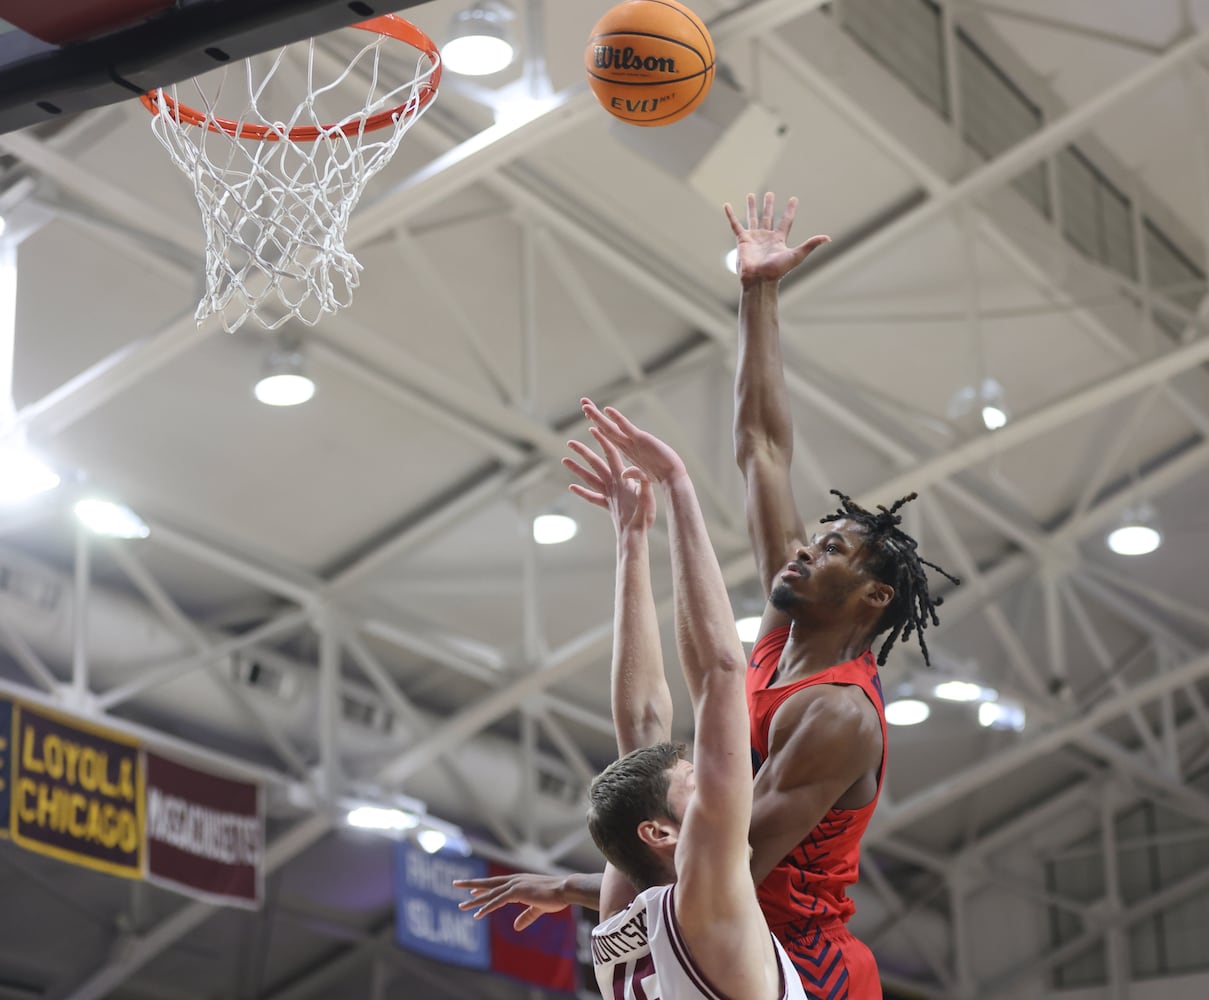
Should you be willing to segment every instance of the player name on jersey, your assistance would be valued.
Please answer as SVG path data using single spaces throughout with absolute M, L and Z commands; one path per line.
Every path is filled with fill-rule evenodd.
M 643 910 L 638 912 L 618 930 L 593 936 L 591 943 L 594 964 L 604 964 L 621 959 L 631 953 L 645 948 L 648 944 L 647 921 L 646 912 Z

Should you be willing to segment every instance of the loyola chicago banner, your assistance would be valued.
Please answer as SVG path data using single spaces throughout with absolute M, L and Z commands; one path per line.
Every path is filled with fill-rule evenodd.
M 148 751 L 146 755 L 146 798 L 147 880 L 212 902 L 255 908 L 263 897 L 264 824 L 261 792 L 257 785 L 216 776 L 173 762 Z
M 8 750 L 11 787 L 9 802 L 9 831 L 13 841 L 26 849 L 100 871 L 128 878 L 143 877 L 143 786 L 138 743 L 118 733 L 73 720 L 45 710 L 14 703 L 11 710 L 11 737 Z
M 12 725 L 13 704 L 6 699 L 0 699 L 0 836 L 8 836 L 11 794 Z

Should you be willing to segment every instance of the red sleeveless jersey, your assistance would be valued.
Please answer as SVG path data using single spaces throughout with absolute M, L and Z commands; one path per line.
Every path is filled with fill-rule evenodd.
M 788 697 L 807 687 L 823 684 L 859 686 L 876 709 L 882 730 L 883 751 L 874 798 L 860 809 L 832 808 L 788 856 L 779 863 L 757 889 L 760 906 L 773 932 L 785 924 L 825 925 L 848 921 L 856 906 L 846 895 L 846 888 L 857 881 L 860 841 L 874 812 L 882 786 L 885 771 L 887 736 L 884 702 L 877 666 L 871 651 L 798 681 L 769 688 L 791 631 L 787 625 L 763 636 L 754 648 L 745 679 L 750 717 L 753 774 L 767 758 L 770 727 L 775 712 Z

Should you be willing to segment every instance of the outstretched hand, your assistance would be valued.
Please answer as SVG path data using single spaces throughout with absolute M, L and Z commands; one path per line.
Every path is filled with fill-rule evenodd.
M 526 907 L 516 918 L 513 925 L 517 931 L 522 931 L 544 915 L 560 911 L 568 905 L 561 896 L 562 879 L 556 876 L 522 873 L 470 879 L 456 880 L 452 883 L 455 887 L 469 890 L 472 897 L 457 904 L 461 910 L 474 910 L 474 919 L 480 919 L 508 904 L 516 903 Z
M 665 484 L 686 474 L 685 465 L 679 455 L 665 442 L 635 425 L 619 411 L 612 407 L 605 407 L 603 411 L 587 398 L 582 398 L 581 403 L 585 415 L 592 423 L 592 433 L 598 440 L 609 442 L 631 460 L 638 469 L 653 481 Z
M 743 285 L 747 286 L 765 281 L 778 281 L 803 262 L 812 251 L 830 241 L 830 237 L 823 235 L 814 236 L 796 247 L 789 247 L 788 239 L 798 202 L 796 196 L 789 199 L 779 222 L 774 226 L 775 210 L 775 195 L 770 192 L 764 195 L 762 213 L 757 213 L 757 203 L 755 194 L 747 195 L 747 226 L 741 224 L 731 204 L 724 205 L 724 210 L 736 238 L 738 253 L 738 275 Z
M 573 483 L 568 487 L 572 493 L 590 503 L 610 512 L 618 537 L 630 529 L 647 530 L 655 521 L 655 500 L 650 480 L 640 469 L 632 466 L 627 467 L 617 446 L 594 426 L 591 432 L 603 451 L 604 459 L 586 445 L 576 440 L 568 441 L 568 447 L 583 460 L 583 464 L 571 458 L 562 458 L 562 465 L 582 480 L 584 485 Z

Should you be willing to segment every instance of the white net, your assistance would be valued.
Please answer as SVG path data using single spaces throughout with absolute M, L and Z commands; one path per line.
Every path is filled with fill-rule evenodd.
M 350 302 L 362 267 L 344 243 L 351 214 L 368 181 L 391 159 L 403 136 L 435 97 L 439 58 L 434 49 L 422 53 L 399 40 L 374 32 L 344 31 L 341 38 L 369 39 L 345 65 L 345 56 L 333 57 L 312 39 L 147 95 L 155 135 L 194 185 L 206 237 L 206 289 L 195 314 L 199 323 L 213 314 L 230 333 L 252 317 L 271 330 L 294 318 L 311 325 Z M 385 84 L 411 59 L 415 59 L 415 74 L 400 86 Z M 361 103 L 357 110 L 334 119 L 323 114 L 329 105 L 347 108 L 350 99 Z

